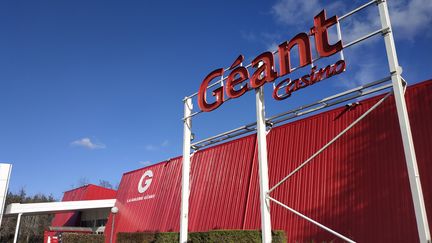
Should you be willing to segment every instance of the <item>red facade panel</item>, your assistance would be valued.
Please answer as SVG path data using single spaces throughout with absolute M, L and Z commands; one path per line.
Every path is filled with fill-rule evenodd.
M 171 219 L 179 216 L 178 207 L 180 200 L 179 187 L 180 175 L 180 157 L 169 161 L 151 166 L 125 174 L 122 178 L 117 196 L 116 206 L 119 210 L 115 220 L 115 230 L 119 232 L 148 231 L 173 231 L 178 230 L 178 223 Z M 142 176 L 147 171 L 153 171 L 152 181 L 148 190 L 141 194 L 138 190 L 138 185 Z M 111 216 L 105 232 L 109 233 L 111 229 Z
M 251 162 L 253 157 L 255 140 L 255 136 L 250 136 L 217 146 L 195 153 L 192 158 L 191 171 L 191 185 L 189 219 L 189 231 L 205 231 L 213 229 L 237 229 L 242 227 L 250 178 Z M 181 156 L 172 160 L 127 173 L 122 178 L 117 196 L 116 206 L 120 209 L 115 219 L 115 232 L 154 231 L 179 231 L 181 179 Z M 138 185 L 142 176 L 149 170 L 153 171 L 153 178 L 149 189 L 142 194 L 138 192 Z M 105 230 L 107 243 L 110 237 L 112 218 L 111 216 Z M 155 195 L 147 200 L 143 198 L 150 195 Z
M 432 223 L 432 145 L 432 88 L 432 80 L 430 80 L 419 84 L 409 90 L 409 98 L 407 102 L 410 118 L 410 122 L 412 129 L 413 138 L 418 162 L 418 167 L 422 185 L 429 225 L 431 229 Z
M 416 224 L 414 216 L 401 139 L 395 106 L 392 95 L 389 99 L 310 163 L 272 193 L 271 196 L 298 211 L 335 230 L 359 242 L 415 242 L 417 238 Z M 270 187 L 288 174 L 345 128 L 375 103 L 379 99 L 375 98 L 366 101 L 354 109 L 349 110 L 344 107 L 273 129 L 268 136 Z M 286 231 L 290 242 L 315 240 L 319 242 L 333 240 L 335 236 L 324 233 L 321 229 L 291 213 L 285 209 L 272 203 L 272 225 L 274 229 L 282 229 Z M 258 228 L 260 220 L 258 198 L 257 166 L 254 166 L 250 207 L 247 212 L 246 228 Z M 415 116 L 432 121 L 432 112 L 427 115 L 422 112 L 410 113 Z M 427 157 L 419 158 L 419 163 L 423 164 L 427 163 Z M 411 98 L 411 89 L 408 94 Z
M 90 184 L 72 190 L 66 191 L 63 196 L 62 201 L 68 201 L 89 200 L 110 199 L 114 199 L 116 196 L 116 191 L 111 189 L 106 188 Z M 75 226 L 79 221 L 79 213 L 75 212 L 71 212 L 69 213 L 60 213 L 56 214 L 52 221 L 52 226 Z
M 392 95 L 385 102 L 280 187 L 271 193 L 272 197 L 327 226 L 359 242 L 417 242 L 418 238 L 399 127 Z M 249 136 L 197 152 L 192 156 L 189 231 L 204 231 L 214 229 L 260 229 L 260 220 L 257 154 L 255 136 Z M 115 232 L 154 231 L 178 231 L 181 183 L 181 157 L 176 159 L 124 174 L 117 196 L 118 213 L 115 223 Z M 342 107 L 274 128 L 269 133 L 267 138 L 268 144 L 270 187 L 275 184 L 360 116 L 381 97 L 376 97 L 360 102 L 359 106 L 350 109 Z M 429 221 L 432 222 L 432 179 L 429 175 L 432 171 L 432 125 L 432 80 L 408 88 L 406 96 Z M 286 230 L 289 242 L 328 241 L 341 242 L 338 238 L 324 231 L 277 205 L 271 203 L 272 228 Z M 140 178 L 148 170 L 152 170 L 154 175 L 151 187 L 142 195 L 156 195 L 149 200 L 127 201 L 142 196 L 137 189 Z M 105 230 L 108 242 L 111 223 L 111 217 Z
M 189 217 L 189 229 L 192 231 L 206 231 L 214 229 L 237 229 L 242 228 L 247 201 L 247 197 L 252 166 L 251 161 L 253 157 L 256 141 L 255 136 L 249 136 L 198 152 L 192 157 L 191 172 L 191 187 Z

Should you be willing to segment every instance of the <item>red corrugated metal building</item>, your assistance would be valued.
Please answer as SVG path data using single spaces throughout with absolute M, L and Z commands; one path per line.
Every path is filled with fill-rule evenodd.
M 63 213 L 56 213 L 51 223 L 51 226 L 46 229 L 44 233 L 44 242 L 51 242 L 53 243 L 58 242 L 58 235 L 64 232 L 87 233 L 85 234 L 94 233 L 98 233 L 98 231 L 101 227 L 102 233 L 110 211 L 109 209 L 97 209 L 95 210 L 88 210 L 84 213 L 79 211 Z M 116 195 L 116 190 L 114 190 L 91 184 L 89 184 L 64 192 L 62 200 L 63 201 L 97 200 L 106 199 L 115 199 Z M 79 227 L 81 226 L 84 226 L 88 228 Z
M 58 242 L 58 235 L 64 232 L 87 233 L 85 234 L 93 233 L 97 233 L 100 228 L 102 233 L 110 211 L 109 209 L 98 209 L 94 210 L 88 210 L 84 213 L 79 211 L 63 213 L 56 213 L 51 223 L 51 226 L 46 229 L 44 233 L 44 242 L 51 242 L 53 243 Z M 89 184 L 64 192 L 62 200 L 63 201 L 97 200 L 106 199 L 115 199 L 116 195 L 116 191 L 114 190 L 90 184 Z M 87 228 L 79 227 L 81 226 L 86 226 Z
M 70 201 L 89 200 L 110 199 L 114 199 L 116 196 L 116 190 L 114 190 L 95 185 L 89 184 L 64 192 L 63 196 L 62 201 Z M 72 212 L 68 213 L 57 213 L 52 221 L 52 226 L 58 227 L 61 226 L 80 226 L 80 212 Z
M 272 193 L 272 197 L 359 242 L 418 242 L 417 230 L 404 157 L 400 132 L 393 98 L 392 96 L 351 130 L 317 157 L 307 166 Z M 197 152 L 192 156 L 189 231 L 205 231 L 215 229 L 260 229 L 260 222 L 257 152 L 255 134 Z M 124 174 L 118 191 L 116 205 L 119 209 L 115 222 L 114 232 L 159 231 L 179 231 L 179 221 L 181 178 L 181 157 Z M 368 99 L 353 108 L 342 107 L 274 128 L 268 133 L 269 178 L 271 187 L 325 144 L 373 105 L 381 96 Z M 428 176 L 432 171 L 432 80 L 408 88 L 406 96 L 429 222 L 432 222 L 432 177 Z M 327 233 L 277 205 L 271 203 L 272 228 L 286 231 L 289 242 L 331 241 L 340 242 L 336 237 Z M 150 169 L 153 173 L 150 186 L 144 193 L 138 193 L 138 185 L 144 173 Z M 107 243 L 110 238 L 111 215 L 105 231 Z

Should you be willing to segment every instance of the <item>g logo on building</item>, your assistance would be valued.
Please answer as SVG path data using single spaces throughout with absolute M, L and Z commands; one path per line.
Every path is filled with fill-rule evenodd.
M 140 193 L 144 193 L 150 187 L 152 180 L 153 176 L 153 172 L 151 170 L 147 170 L 142 176 L 138 184 L 138 192 Z

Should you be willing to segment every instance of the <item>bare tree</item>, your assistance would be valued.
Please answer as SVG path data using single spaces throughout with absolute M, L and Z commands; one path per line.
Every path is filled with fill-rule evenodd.
M 89 179 L 86 177 L 81 177 L 78 181 L 77 183 L 77 187 L 79 187 L 87 185 L 90 183 Z
M 113 189 L 113 187 L 111 183 L 109 181 L 105 180 L 99 180 L 99 186 L 105 187 L 106 188 Z
M 37 215 L 35 216 L 23 216 L 21 221 L 21 225 L 19 235 L 19 242 L 43 242 L 43 237 L 44 229 L 51 224 L 52 215 Z M 5 206 L 11 203 L 29 203 L 46 202 L 50 202 L 55 201 L 52 195 L 47 196 L 42 194 L 38 194 L 33 196 L 27 196 L 24 188 L 15 194 L 11 192 L 8 193 Z M 16 228 L 16 217 L 4 217 L 0 230 L 0 242 L 11 242 L 13 241 L 15 226 Z

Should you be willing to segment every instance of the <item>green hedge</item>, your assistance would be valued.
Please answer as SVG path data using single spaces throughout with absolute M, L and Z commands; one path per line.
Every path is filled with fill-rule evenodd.
M 214 230 L 216 231 L 202 232 L 195 232 L 189 233 L 188 242 L 193 243 L 200 243 L 204 242 L 213 243 L 218 243 L 222 242 L 231 243 L 261 243 L 261 232 L 253 230 Z M 162 233 L 146 232 L 136 232 L 134 233 L 117 233 L 117 243 L 175 243 L 179 241 L 179 232 L 166 232 Z M 287 242 L 284 231 L 273 231 L 273 243 L 283 243 Z
M 61 233 L 62 243 L 104 243 L 105 241 L 104 235 L 94 234 L 88 234 L 70 233 Z

